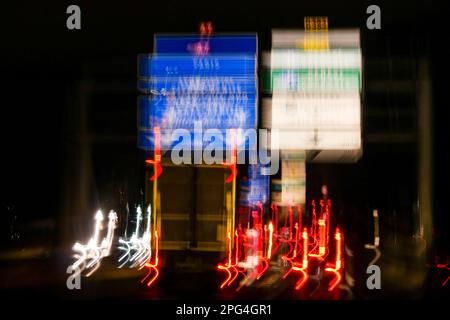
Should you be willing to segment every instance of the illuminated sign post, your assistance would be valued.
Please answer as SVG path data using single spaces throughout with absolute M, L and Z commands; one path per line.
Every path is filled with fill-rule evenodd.
M 225 35 L 214 35 L 212 23 L 208 22 L 200 24 L 200 35 L 154 35 L 154 54 L 144 54 L 138 56 L 138 88 L 143 95 L 138 98 L 138 147 L 146 151 L 158 150 L 159 159 L 164 152 L 182 144 L 195 141 L 189 150 L 204 150 L 211 144 L 220 144 L 227 153 L 231 153 L 231 159 L 221 164 L 231 169 L 231 174 L 224 182 L 232 183 L 231 210 L 227 223 L 227 229 L 230 251 L 234 238 L 234 230 L 237 148 L 246 150 L 256 147 L 256 142 L 245 142 L 237 147 L 240 130 L 257 129 L 257 60 L 257 34 Z M 212 140 L 202 133 L 208 130 L 216 130 L 227 137 L 216 142 L 216 134 Z M 154 264 L 145 265 L 150 268 L 157 268 L 157 259 Z M 185 132 L 181 137 L 177 137 L 175 133 Z M 230 260 L 224 268 L 231 268 Z M 156 193 L 156 178 L 153 191 Z M 254 192 L 261 192 L 253 188 Z
M 168 150 L 180 142 L 170 136 L 174 129 L 187 129 L 195 139 L 195 124 L 201 124 L 201 130 L 216 129 L 223 132 L 227 129 L 255 129 L 257 125 L 257 42 L 256 35 L 184 35 L 155 35 L 155 55 L 139 55 L 138 84 L 140 91 L 147 94 L 138 98 L 138 148 L 151 151 L 154 147 L 153 127 L 157 126 L 161 128 L 161 149 Z M 210 141 L 200 141 L 201 149 Z M 203 27 L 206 31 L 210 29 L 207 24 Z M 231 148 L 223 141 L 225 149 Z
M 362 151 L 361 124 L 361 102 L 360 93 L 362 85 L 362 61 L 358 30 L 328 30 L 328 19 L 324 17 L 306 17 L 304 31 L 288 30 L 273 30 L 272 35 L 272 51 L 262 58 L 265 66 L 263 88 L 266 93 L 272 93 L 272 97 L 263 100 L 262 127 L 278 131 L 278 147 L 281 151 L 282 166 L 281 179 L 281 192 L 274 193 L 272 204 L 286 207 L 284 236 L 292 239 L 292 221 L 287 234 L 286 227 L 287 215 L 293 204 L 305 204 L 306 162 L 355 162 L 361 157 Z M 310 234 L 305 229 L 302 233 L 303 245 L 303 262 L 299 263 L 286 256 L 285 260 L 291 262 L 291 267 L 285 276 L 292 271 L 301 272 L 301 277 L 294 288 L 301 289 L 308 278 L 308 258 L 324 262 L 329 253 L 330 201 L 324 202 L 320 200 L 320 215 L 316 217 L 314 200 L 312 208 L 312 224 Z M 342 255 L 343 234 L 337 229 L 335 234 L 336 246 L 336 259 L 333 267 L 327 264 L 325 271 L 335 275 L 328 290 L 333 291 L 341 281 L 343 264 Z M 316 243 L 312 250 L 308 250 L 308 239 L 310 235 Z M 296 225 L 296 230 L 301 230 L 301 226 Z M 294 238 L 298 240 L 298 231 Z
M 263 123 L 266 128 L 279 130 L 279 142 L 281 150 L 306 150 L 306 162 L 356 162 L 362 154 L 361 123 L 361 101 L 360 97 L 362 62 L 358 30 L 328 30 L 328 20 L 324 17 L 306 17 L 305 22 L 305 31 L 285 30 L 273 30 L 272 35 L 272 52 L 265 56 L 265 64 L 270 67 L 262 90 L 273 92 L 272 98 L 263 100 Z
M 358 30 L 328 30 L 328 21 L 326 17 L 306 17 L 304 31 L 288 30 L 272 30 L 272 49 L 270 53 L 263 56 L 263 63 L 266 67 L 264 71 L 263 91 L 272 94 L 271 98 L 262 99 L 262 127 L 277 131 L 277 146 L 281 151 L 282 168 L 280 186 L 281 192 L 272 193 L 272 203 L 285 207 L 285 218 L 293 205 L 300 207 L 306 203 L 306 162 L 355 162 L 362 156 L 361 118 L 362 58 Z M 313 252 L 303 252 L 304 256 L 324 260 L 328 254 L 329 212 L 325 218 L 321 216 L 316 220 L 314 213 L 311 233 L 318 246 Z M 307 276 L 306 268 L 307 260 L 300 267 L 294 263 L 288 273 L 293 270 L 302 272 L 302 277 L 295 289 L 302 287 Z M 329 290 L 333 290 L 340 281 L 340 256 L 337 252 L 336 269 L 327 268 L 327 271 L 336 273 L 336 279 L 330 286 Z M 343 235 L 338 232 L 336 236 L 338 249 Z M 291 227 L 289 233 L 285 230 L 285 236 L 293 237 Z

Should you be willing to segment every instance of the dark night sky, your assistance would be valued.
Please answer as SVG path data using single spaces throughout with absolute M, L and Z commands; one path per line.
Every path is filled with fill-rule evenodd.
M 152 49 L 152 37 L 155 32 L 196 32 L 198 23 L 204 20 L 212 20 L 217 32 L 258 31 L 261 50 L 270 48 L 270 28 L 303 28 L 303 16 L 312 15 L 329 16 L 330 27 L 364 27 L 367 16 L 365 10 L 369 4 L 379 4 L 382 11 L 382 31 L 364 31 L 364 41 L 368 43 L 380 36 L 408 32 L 421 35 L 430 40 L 431 50 L 435 112 L 436 159 L 435 168 L 441 182 L 449 178 L 448 127 L 449 63 L 446 12 L 438 1 L 272 1 L 204 1 L 198 2 L 165 0 L 161 1 L 128 1 L 124 2 L 100 1 L 69 2 L 63 1 L 13 1 L 2 4 L 0 55 L 1 60 L 2 134 L 4 145 L 2 156 L 2 171 L 3 197 L 2 204 L 17 204 L 24 210 L 34 207 L 33 214 L 37 216 L 54 216 L 58 209 L 58 193 L 60 186 L 62 118 L 64 114 L 67 88 L 78 81 L 80 74 L 80 65 L 85 61 L 103 57 L 125 59 L 135 73 L 136 54 Z M 82 31 L 70 31 L 66 29 L 66 7 L 70 4 L 79 4 L 82 11 Z M 441 197 L 447 195 L 450 188 L 446 187 L 439 190 L 436 196 Z M 376 41 L 370 47 L 376 55 Z

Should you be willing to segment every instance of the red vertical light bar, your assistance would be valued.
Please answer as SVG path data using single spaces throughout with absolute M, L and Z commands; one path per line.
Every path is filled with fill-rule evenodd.
M 297 206 L 298 214 L 298 230 L 302 230 L 302 210 L 300 205 Z
M 152 270 L 156 273 L 155 274 L 147 283 L 147 287 L 150 287 L 152 283 L 156 280 L 159 275 L 158 265 L 159 263 L 159 238 L 157 230 L 154 231 L 155 243 L 155 261 L 153 264 L 149 261 L 143 265 L 149 269 L 148 273 L 141 281 L 142 284 L 150 275 Z
M 144 161 L 148 164 L 152 164 L 154 167 L 154 173 L 150 179 L 152 182 L 156 179 L 161 175 L 162 171 L 162 167 L 160 164 L 162 160 L 161 153 L 160 134 L 161 136 L 160 128 L 158 127 L 154 127 L 153 132 L 154 130 L 154 142 L 155 146 L 154 151 L 154 158 L 153 160 L 149 159 Z
M 316 209 L 315 200 L 312 200 L 312 223 L 311 221 L 312 227 L 311 234 L 314 239 L 316 238 Z
M 296 265 L 294 265 L 292 269 L 295 271 L 298 271 L 302 273 L 302 276 L 295 286 L 295 289 L 298 290 L 304 285 L 309 277 L 307 272 L 306 271 L 308 268 L 308 235 L 307 228 L 304 228 L 303 233 L 302 231 L 303 248 L 303 252 L 302 263 L 300 267 Z
M 291 206 L 288 207 L 289 217 L 289 240 L 292 240 L 293 228 L 293 211 Z
M 329 267 L 324 270 L 328 272 L 334 273 L 335 277 L 330 283 L 329 286 L 328 291 L 332 291 L 341 281 L 342 280 L 341 269 L 343 268 L 342 247 L 343 239 L 343 235 L 340 231 L 338 227 L 335 232 L 336 248 L 336 259 L 334 268 Z
M 228 275 L 224 282 L 220 285 L 220 289 L 222 289 L 230 280 L 232 276 L 230 271 L 229 269 L 231 265 L 231 257 L 232 253 L 231 244 L 231 235 L 228 231 L 227 237 L 228 247 L 228 257 L 226 265 L 224 266 L 220 264 L 219 264 L 217 268 L 220 270 L 223 270 L 227 272 L 228 274 Z
M 238 174 L 236 163 L 237 165 L 237 156 L 236 135 L 236 130 L 234 129 L 230 129 L 231 139 L 231 162 L 224 162 L 224 166 L 225 165 L 230 168 L 231 172 L 230 176 L 227 177 L 225 181 L 227 183 L 231 183 L 237 175 L 237 172 Z
M 273 238 L 273 224 L 271 221 L 269 224 L 269 243 L 268 248 L 267 259 L 270 259 L 271 257 L 272 252 Z
M 324 220 L 325 219 L 318 219 L 318 229 L 319 227 L 318 234 L 318 244 L 319 246 L 318 253 L 310 253 L 309 256 L 316 258 L 322 259 L 326 252 L 326 224 Z
M 329 243 L 331 218 L 331 202 L 328 198 L 325 207 L 326 216 L 327 232 L 327 243 L 326 241 L 327 247 Z

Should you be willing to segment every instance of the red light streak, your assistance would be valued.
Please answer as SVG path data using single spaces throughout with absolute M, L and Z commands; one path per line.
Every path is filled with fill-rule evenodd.
M 315 200 L 312 200 L 312 227 L 311 234 L 313 238 L 316 238 L 316 211 Z
M 269 260 L 263 257 L 260 257 L 261 264 L 263 265 L 263 269 L 257 274 L 256 279 L 257 280 L 259 280 L 262 276 L 267 270 L 269 266 Z
M 324 206 L 325 208 L 323 216 L 325 220 L 327 226 L 326 231 L 326 245 L 328 246 L 329 241 L 329 237 L 330 221 L 331 221 L 330 216 L 331 202 L 328 198 L 326 204 L 323 203 L 323 200 L 321 200 L 321 205 L 322 209 Z
M 275 224 L 275 234 L 279 233 L 278 232 L 278 208 L 275 204 L 271 204 L 272 214 L 272 220 Z
M 223 289 L 226 285 L 230 286 L 232 282 L 236 279 L 239 274 L 239 270 L 236 267 L 238 263 L 239 255 L 238 251 L 239 241 L 239 235 L 237 230 L 235 231 L 236 239 L 236 247 L 235 262 L 233 265 L 231 261 L 232 259 L 231 234 L 229 233 L 227 234 L 228 244 L 228 257 L 226 265 L 219 264 L 217 268 L 219 269 L 217 270 L 222 270 L 226 271 L 228 275 L 226 279 L 221 283 L 220 288 L 221 289 Z M 231 268 L 234 272 L 235 274 L 236 275 L 232 276 L 232 272 L 230 270 Z
M 333 291 L 336 286 L 341 282 L 342 278 L 341 274 L 336 269 L 330 268 L 326 268 L 325 271 L 334 273 L 335 277 L 332 282 L 331 281 L 328 290 L 329 291 Z
M 228 246 L 227 263 L 218 265 L 218 270 L 227 272 L 226 278 L 220 285 L 220 289 L 231 285 L 242 273 L 243 277 L 236 289 L 238 291 L 245 286 L 251 285 L 255 280 L 259 280 L 270 267 L 270 261 L 281 244 L 289 245 L 288 253 L 280 258 L 290 263 L 290 267 L 280 279 L 284 279 L 293 272 L 299 272 L 299 278 L 295 284 L 295 290 L 299 290 L 304 287 L 310 277 L 309 272 L 309 258 L 317 259 L 321 264 L 329 254 L 329 244 L 330 212 L 331 204 L 330 200 L 320 200 L 320 214 L 317 215 L 314 201 L 312 201 L 312 217 L 313 223 L 310 229 L 302 226 L 302 206 L 297 206 L 297 217 L 294 216 L 294 208 L 287 206 L 282 229 L 282 233 L 278 236 L 278 208 L 275 204 L 271 204 L 271 220 L 264 226 L 264 207 L 260 201 L 256 205 L 256 209 L 250 210 L 248 217 L 248 225 L 244 223 L 247 229 L 243 231 L 240 223 L 235 232 L 235 248 L 232 247 L 231 233 L 227 233 Z M 333 274 L 333 279 L 329 282 L 328 292 L 333 290 L 342 282 L 343 256 L 343 233 L 337 228 L 334 237 L 336 243 L 335 260 L 332 264 L 325 264 L 325 272 Z
M 213 25 L 211 21 L 206 21 L 208 22 L 201 22 L 199 26 L 200 35 L 205 36 L 209 36 L 213 34 Z
M 235 129 L 230 129 L 231 139 L 231 162 L 224 162 L 223 164 L 228 167 L 231 171 L 231 174 L 227 177 L 225 181 L 226 183 L 230 183 L 234 180 L 238 173 L 237 166 L 236 167 L 237 162 L 237 158 L 236 137 L 236 133 Z
M 236 246 L 235 255 L 235 265 L 237 265 L 239 260 L 239 233 L 238 229 L 236 229 L 235 234 L 236 239 L 236 243 L 235 248 Z
M 300 205 L 297 206 L 298 214 L 298 230 L 302 230 L 302 210 Z
M 309 276 L 306 271 L 308 267 L 308 233 L 306 228 L 305 227 L 302 233 L 303 245 L 303 257 L 301 266 L 298 266 L 295 262 L 292 268 L 293 271 L 297 271 L 301 272 L 302 276 L 301 277 L 297 282 L 294 289 L 299 290 L 304 285 L 309 277 Z
M 224 266 L 220 264 L 218 266 L 218 270 L 224 270 L 228 273 L 228 277 L 225 280 L 220 286 L 220 289 L 222 289 L 230 280 L 232 276 L 230 270 L 229 270 L 231 266 L 231 257 L 232 253 L 231 242 L 231 237 L 230 233 L 227 234 L 228 246 L 228 257 L 226 265 Z
M 292 240 L 293 230 L 293 211 L 291 206 L 290 205 L 288 209 L 289 213 L 290 222 L 289 229 L 289 239 Z
M 271 221 L 269 224 L 269 244 L 267 256 L 267 259 L 270 259 L 271 257 L 272 252 L 273 238 L 273 224 Z
M 436 266 L 437 269 L 443 269 L 449 271 L 450 271 L 450 268 L 448 266 L 448 262 L 446 264 L 441 263 L 437 263 Z M 448 276 L 446 280 L 441 284 L 441 287 L 443 287 L 447 285 L 447 284 L 450 280 L 450 276 Z M 448 257 L 447 256 L 447 261 L 448 261 Z
M 152 164 L 154 167 L 154 173 L 150 179 L 150 181 L 153 181 L 158 178 L 161 174 L 163 170 L 161 165 L 160 164 L 162 160 L 161 154 L 160 139 L 160 127 L 156 127 L 152 130 L 154 130 L 155 147 L 154 154 L 154 160 L 149 159 L 144 161 L 148 164 Z
M 319 219 L 318 222 L 319 229 L 319 233 L 318 238 L 319 236 L 318 242 L 319 248 L 318 253 L 310 253 L 309 256 L 315 258 L 322 260 L 326 252 L 326 224 L 324 220 L 325 219 Z
M 226 178 L 225 182 L 227 183 L 231 183 L 237 175 L 238 173 L 238 171 L 236 167 L 236 164 L 232 164 L 224 163 L 224 165 L 228 167 L 231 170 L 231 174 Z
M 324 269 L 326 272 L 330 272 L 334 273 L 335 277 L 332 282 L 330 282 L 329 286 L 328 291 L 332 291 L 341 281 L 342 280 L 342 276 L 340 272 L 343 266 L 342 253 L 342 246 L 343 236 L 340 231 L 338 227 L 336 230 L 335 236 L 336 244 L 336 259 L 334 268 L 329 267 Z
M 235 275 L 230 281 L 229 279 L 228 286 L 230 286 L 232 282 L 233 283 L 238 276 L 239 274 L 239 270 L 237 269 L 237 265 L 239 261 L 239 233 L 237 229 L 235 232 L 236 239 L 235 246 L 235 263 L 230 267 L 235 271 Z
M 152 283 L 156 280 L 159 275 L 158 265 L 159 261 L 159 239 L 157 230 L 156 229 L 154 233 L 155 241 L 155 261 L 152 265 L 149 260 L 144 266 L 148 268 L 149 268 L 148 274 L 141 280 L 142 284 L 150 275 L 152 271 L 152 269 L 155 273 L 153 277 L 147 282 L 147 287 L 150 287 Z
M 295 227 L 294 225 L 295 231 L 295 240 L 293 256 L 292 258 L 295 259 L 297 255 L 298 236 L 298 230 L 299 228 L 298 223 L 295 223 Z
M 224 282 L 220 285 L 220 289 L 224 289 L 223 288 L 230 280 L 232 276 L 230 271 L 228 267 L 222 265 L 218 265 L 218 269 L 221 270 L 225 270 L 228 274 L 228 275 Z
M 447 278 L 444 282 L 443 282 L 441 286 L 443 287 L 449 282 L 450 278 L 450 276 L 448 277 Z

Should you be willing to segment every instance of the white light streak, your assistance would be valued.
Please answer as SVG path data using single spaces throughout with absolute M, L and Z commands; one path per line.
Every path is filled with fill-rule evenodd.
M 94 234 L 85 245 L 78 242 L 75 243 L 72 249 L 77 253 L 73 255 L 77 259 L 72 266 L 72 270 L 80 269 L 80 273 L 86 269 L 90 269 L 86 276 L 90 276 L 92 274 L 99 268 L 102 259 L 110 254 L 110 252 L 114 236 L 114 229 L 116 228 L 117 218 L 116 212 L 110 210 L 108 217 L 108 227 L 106 237 L 103 238 L 99 245 L 100 232 L 102 229 L 103 214 L 101 210 L 98 210 L 94 216 L 95 221 Z

